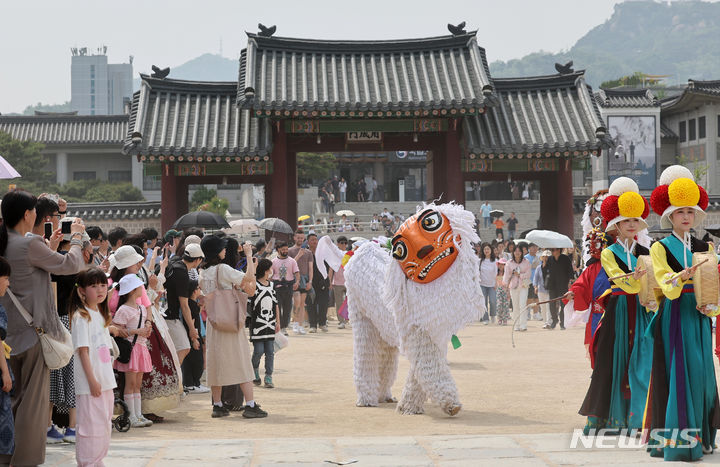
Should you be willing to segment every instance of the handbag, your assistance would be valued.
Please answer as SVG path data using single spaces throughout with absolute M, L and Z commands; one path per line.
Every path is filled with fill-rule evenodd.
M 52 370 L 56 370 L 65 367 L 70 361 L 74 353 L 74 349 L 71 335 L 67 329 L 61 325 L 61 338 L 57 339 L 48 335 L 42 328 L 33 326 L 33 320 L 31 316 L 9 288 L 7 293 L 19 312 L 30 326 L 34 328 L 41 344 L 43 356 L 47 367 Z
M 277 352 L 285 348 L 289 344 L 289 340 L 287 336 L 286 336 L 281 332 L 276 332 L 275 335 L 273 346 L 274 348 L 274 352 Z
M 116 359 L 119 363 L 125 364 L 129 363 L 131 358 L 131 354 L 138 337 L 138 334 L 136 334 L 131 342 L 125 338 L 117 336 L 112 337 L 114 340 L 118 349 L 118 355 Z M 142 312 L 140 312 L 140 316 L 138 324 L 138 330 L 142 323 Z
M 228 289 L 220 289 L 219 275 L 221 266 L 218 265 L 216 271 L 216 289 L 205 296 L 205 306 L 208 318 L 214 329 L 223 332 L 239 332 L 244 326 L 245 316 L 247 308 L 247 294 L 243 302 L 239 293 L 234 288 Z

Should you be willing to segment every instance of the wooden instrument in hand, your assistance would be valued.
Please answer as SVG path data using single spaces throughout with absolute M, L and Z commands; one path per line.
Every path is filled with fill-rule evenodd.
M 641 268 L 648 272 L 639 278 L 640 286 L 640 291 L 638 295 L 639 300 L 642 305 L 653 310 L 657 307 L 657 292 L 659 291 L 660 287 L 655 277 L 651 257 L 648 255 L 642 255 L 638 257 L 637 266 L 639 270 Z
M 629 277 L 633 276 L 635 273 L 644 270 L 643 268 L 639 268 L 634 271 L 629 273 L 616 276 L 607 279 L 611 282 Z
M 665 281 L 665 284 L 669 284 L 676 280 L 676 279 L 680 278 L 684 271 L 682 271 L 673 275 Z M 692 265 L 691 267 L 696 268 L 696 269 L 708 261 L 708 259 L 706 259 L 701 262 Z M 695 259 L 693 256 L 693 261 L 695 261 Z
M 718 263 L 716 254 L 712 252 L 693 253 L 693 267 L 697 267 L 693 279 L 694 291 L 697 303 L 697 307 L 700 312 L 708 316 L 713 317 L 720 314 L 720 310 L 718 307 L 718 302 L 720 298 L 720 275 L 718 271 Z

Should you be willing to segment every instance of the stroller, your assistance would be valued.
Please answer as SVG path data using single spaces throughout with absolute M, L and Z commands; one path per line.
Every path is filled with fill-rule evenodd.
M 114 417 L 112 420 L 113 427 L 119 432 L 127 432 L 131 427 L 130 418 L 129 420 L 130 413 L 129 409 L 123 398 L 124 388 L 124 373 L 116 371 L 114 371 L 117 386 L 114 390 Z

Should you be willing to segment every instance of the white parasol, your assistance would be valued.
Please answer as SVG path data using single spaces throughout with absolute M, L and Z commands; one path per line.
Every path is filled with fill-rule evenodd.
M 570 238 L 557 232 L 545 230 L 534 230 L 529 232 L 525 238 L 526 241 L 536 244 L 541 248 L 574 248 L 574 244 Z

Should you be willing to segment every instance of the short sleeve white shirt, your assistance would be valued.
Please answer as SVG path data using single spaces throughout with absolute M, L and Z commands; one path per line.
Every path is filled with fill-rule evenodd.
M 75 352 L 74 373 L 75 391 L 76 395 L 90 395 L 89 383 L 77 350 L 82 347 L 88 347 L 89 358 L 95 379 L 100 383 L 102 391 L 114 389 L 116 384 L 112 366 L 111 350 L 112 346 L 111 339 L 108 329 L 104 325 L 104 319 L 98 311 L 86 309 L 91 317 L 90 322 L 78 313 L 74 313 L 71 328 L 72 339 Z

